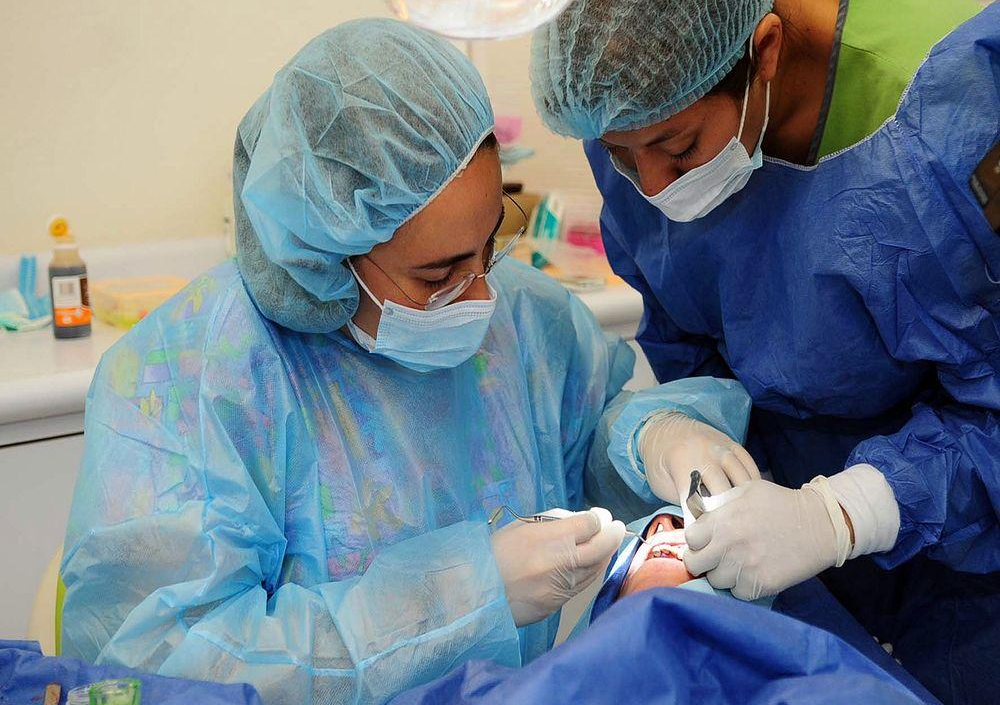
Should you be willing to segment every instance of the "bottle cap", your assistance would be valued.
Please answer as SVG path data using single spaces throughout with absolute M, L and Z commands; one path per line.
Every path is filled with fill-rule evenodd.
M 68 221 L 65 217 L 56 215 L 49 219 L 48 226 L 49 235 L 57 240 L 70 241 L 71 237 Z

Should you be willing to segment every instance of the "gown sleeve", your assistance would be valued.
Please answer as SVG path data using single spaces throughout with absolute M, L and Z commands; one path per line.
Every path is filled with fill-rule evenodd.
M 149 317 L 104 357 L 88 395 L 85 457 L 76 488 L 61 573 L 66 589 L 62 621 L 64 653 L 94 662 L 119 664 L 159 674 L 196 679 L 251 683 L 267 702 L 383 702 L 407 688 L 442 675 L 466 659 L 488 659 L 512 665 L 520 664 L 519 642 L 484 522 L 460 522 L 382 549 L 361 576 L 329 581 L 324 557 L 300 550 L 307 532 L 322 546 L 322 526 L 290 525 L 285 518 L 286 506 L 323 502 L 314 483 L 292 482 L 309 470 L 290 471 L 311 452 L 299 403 L 286 382 L 281 359 L 258 315 L 222 308 L 198 320 L 228 318 L 227 324 L 198 331 L 194 322 L 177 321 L 167 330 L 156 330 L 163 317 Z M 322 576 L 322 580 L 296 580 L 302 574 Z
M 714 427 L 741 443 L 745 441 L 752 400 L 741 384 L 732 379 L 734 375 L 720 354 L 714 340 L 684 332 L 671 320 L 633 260 L 621 245 L 619 229 L 611 209 L 605 207 L 600 218 L 606 253 L 615 272 L 643 296 L 643 312 L 636 338 L 661 385 L 637 393 L 625 392 L 612 400 L 598 430 L 598 440 L 595 444 L 611 462 L 602 466 L 597 463 L 588 477 L 587 492 L 589 501 L 607 507 L 615 516 L 628 520 L 643 516 L 657 509 L 663 502 L 654 495 L 645 478 L 645 470 L 636 450 L 636 440 L 645 420 L 661 410 L 677 410 Z
M 659 412 L 676 410 L 709 424 L 740 442 L 745 438 L 752 400 L 741 384 L 735 380 L 706 377 L 686 378 L 637 392 L 622 390 L 633 374 L 635 354 L 620 338 L 603 333 L 593 315 L 577 297 L 570 295 L 568 308 L 576 339 L 566 378 L 562 405 L 564 462 L 571 508 L 577 508 L 586 503 L 607 508 L 616 518 L 631 519 L 636 512 L 652 507 L 646 514 L 662 505 L 646 483 L 644 467 L 635 450 L 637 436 L 646 420 Z M 550 330 L 558 328 L 558 321 L 553 321 Z
M 860 463 L 872 465 L 884 475 L 899 505 L 900 527 L 895 545 L 890 551 L 872 556 L 883 568 L 895 567 L 921 552 L 957 570 L 984 573 L 1000 570 L 1000 435 L 996 408 L 959 403 L 978 387 L 995 384 L 995 372 L 965 390 L 963 385 L 946 385 L 958 399 L 938 404 L 919 403 L 914 408 L 912 418 L 895 434 L 867 439 L 858 445 L 848 460 L 848 466 Z
M 948 50 L 937 51 L 921 72 L 920 84 L 901 106 L 897 123 L 911 175 L 912 202 L 919 216 L 942 227 L 911 229 L 906 250 L 886 262 L 893 268 L 862 294 L 889 352 L 898 360 L 926 364 L 942 392 L 914 406 L 912 417 L 897 433 L 864 440 L 853 452 L 848 463 L 868 463 L 884 473 L 900 508 L 900 529 L 895 547 L 874 559 L 889 568 L 921 552 L 960 571 L 983 573 L 1000 570 L 1000 324 L 1000 291 L 995 274 L 1000 270 L 1000 242 L 991 230 L 969 187 L 969 176 L 1000 136 L 1000 7 L 989 7 L 957 31 Z
M 575 509 L 584 506 L 584 488 L 590 477 L 606 473 L 607 462 L 606 445 L 601 445 L 599 430 L 603 418 L 609 413 L 613 413 L 618 399 L 625 393 L 622 389 L 634 373 L 635 353 L 620 337 L 605 334 L 592 314 L 576 296 L 570 296 L 568 309 L 576 336 L 574 352 L 570 357 L 569 368 L 562 397 L 562 442 L 570 506 Z

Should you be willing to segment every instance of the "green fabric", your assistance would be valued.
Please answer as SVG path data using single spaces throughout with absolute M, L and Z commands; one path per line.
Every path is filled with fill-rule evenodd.
M 55 655 L 59 657 L 62 653 L 61 644 L 61 632 L 62 612 L 66 589 L 60 572 L 57 580 L 56 593 L 55 616 Z
M 982 9 L 975 0 L 864 0 L 850 0 L 843 29 L 832 97 L 819 150 L 820 158 L 855 144 L 871 134 L 887 119 L 895 113 L 904 90 L 931 47 L 958 26 Z

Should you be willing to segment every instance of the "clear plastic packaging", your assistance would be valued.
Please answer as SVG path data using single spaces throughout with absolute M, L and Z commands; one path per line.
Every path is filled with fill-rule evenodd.
M 600 236 L 600 223 L 601 199 L 597 194 L 570 192 L 551 192 L 539 206 L 532 221 L 531 237 L 526 240 L 536 255 L 531 261 L 537 266 L 551 265 L 554 269 L 546 269 L 550 274 L 569 288 L 578 291 L 588 291 L 602 288 L 613 275 L 606 258 Z
M 98 682 L 90 688 L 90 705 L 141 705 L 141 682 L 134 678 L 124 678 Z
M 141 705 L 141 682 L 134 678 L 123 678 L 102 681 L 74 688 L 67 693 L 66 705 Z
M 612 272 L 606 258 L 590 247 L 583 247 L 560 240 L 543 240 L 531 239 L 527 242 L 536 252 L 556 269 L 550 272 L 552 276 L 572 290 L 577 291 L 589 291 L 603 288 Z
M 130 328 L 154 309 L 181 290 L 188 283 L 184 278 L 169 276 L 140 277 L 109 279 L 93 282 L 90 287 L 90 302 L 95 315 L 104 322 L 123 328 Z
M 89 695 L 90 689 L 90 684 L 71 689 L 67 694 L 65 705 L 89 705 L 90 701 Z

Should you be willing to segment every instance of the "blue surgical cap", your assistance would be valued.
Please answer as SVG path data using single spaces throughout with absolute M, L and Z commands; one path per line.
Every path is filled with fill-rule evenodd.
M 597 138 L 610 131 L 637 129 L 668 119 L 704 96 L 727 75 L 747 50 L 747 42 L 761 19 L 772 8 L 773 0 L 577 0 L 554 21 L 537 30 L 533 38 L 530 70 L 533 95 L 537 110 L 548 127 L 558 134 L 584 139 Z
M 238 264 L 251 296 L 266 318 L 298 331 L 327 332 L 340 328 L 356 312 L 359 291 L 343 261 L 390 239 L 396 230 L 438 194 L 467 163 L 493 127 L 493 116 L 486 89 L 471 62 L 447 41 L 394 20 L 366 19 L 345 23 L 314 38 L 279 73 L 240 123 L 234 153 L 234 191 Z

